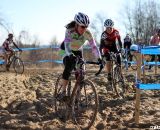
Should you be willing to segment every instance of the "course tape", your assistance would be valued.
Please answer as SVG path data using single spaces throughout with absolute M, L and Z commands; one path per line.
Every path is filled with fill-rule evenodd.
M 46 49 L 50 49 L 48 48 L 59 50 L 59 46 L 42 46 L 42 47 L 28 48 L 19 48 L 23 51 L 28 51 L 31 50 L 29 51 L 34 50 Z M 19 49 L 14 49 L 17 50 Z
M 38 60 L 40 61 L 29 62 L 31 61 L 26 61 L 24 62 L 25 64 L 30 63 L 38 63 L 51 62 L 61 64 L 63 64 L 63 61 L 61 60 Z M 4 60 L 0 60 L 0 63 L 1 65 L 5 63 Z
M 28 61 L 23 62 L 26 63 L 40 63 L 51 62 L 61 64 L 64 62 L 61 60 L 39 60 L 37 61 L 32 62 Z
M 156 90 L 160 89 L 160 84 L 137 84 L 137 88 L 145 90 Z
M 160 47 L 158 46 L 154 46 L 156 47 L 152 47 L 142 48 L 141 50 L 141 54 L 156 54 L 154 55 L 159 54 L 160 54 Z
M 46 49 L 52 48 L 50 49 L 60 50 L 60 47 L 58 46 L 42 46 L 42 47 L 28 48 L 19 48 L 23 51 L 35 50 Z M 84 49 L 90 49 L 92 47 L 84 47 Z M 17 50 L 18 52 L 18 49 L 14 49 Z
M 5 61 L 4 60 L 0 60 L 0 63 L 1 65 L 5 63 Z

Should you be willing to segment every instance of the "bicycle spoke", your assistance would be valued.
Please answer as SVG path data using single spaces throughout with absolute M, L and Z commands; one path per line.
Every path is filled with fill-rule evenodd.
M 16 73 L 21 74 L 24 72 L 24 65 L 21 59 L 19 58 L 15 58 L 13 62 L 13 66 Z
M 124 98 L 125 92 L 126 92 L 125 83 L 123 77 L 121 73 L 120 67 L 118 66 L 119 67 L 115 67 L 114 70 L 114 88 L 116 93 L 119 97 Z
M 72 106 L 72 110 L 73 118 L 76 123 L 77 124 L 83 129 L 87 129 L 93 125 L 91 124 L 93 124 L 97 113 L 98 105 L 98 99 L 94 85 L 91 81 L 87 80 L 86 79 L 83 83 L 83 86 L 82 84 L 81 89 L 79 93 L 77 93 L 78 97 L 76 96 L 74 96 Z

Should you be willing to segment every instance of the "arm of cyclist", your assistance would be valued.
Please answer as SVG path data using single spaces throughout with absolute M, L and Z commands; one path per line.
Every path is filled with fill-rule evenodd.
M 72 40 L 71 38 L 71 34 L 69 30 L 67 29 L 66 29 L 64 43 L 66 56 L 67 54 L 68 56 L 72 54 L 71 47 L 70 49 L 70 44 Z
M 87 36 L 89 43 L 90 47 L 91 45 L 92 51 L 92 52 L 99 61 L 100 61 L 101 58 L 102 60 L 100 52 L 96 44 L 94 39 L 93 38 L 92 34 L 88 31 L 88 35 L 87 33 L 88 36 Z
M 18 50 L 22 52 L 22 48 L 21 50 L 14 41 L 12 42 L 13 44 Z

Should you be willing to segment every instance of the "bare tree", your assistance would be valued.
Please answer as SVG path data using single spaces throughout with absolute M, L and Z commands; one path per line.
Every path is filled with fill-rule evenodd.
M 24 46 L 32 44 L 31 43 L 31 37 L 27 31 L 25 30 L 21 30 L 23 31 L 20 31 L 18 38 L 19 44 L 20 46 Z
M 53 37 L 50 42 L 50 45 L 53 46 L 57 46 L 58 45 L 58 41 L 56 36 L 53 36 Z
M 126 15 L 127 21 L 125 23 L 125 27 L 129 27 L 125 29 L 127 29 L 132 35 L 132 38 L 133 36 L 135 42 L 138 42 L 139 39 L 143 39 L 144 43 L 146 44 L 148 43 L 151 36 L 155 31 L 155 29 L 157 29 L 159 25 L 158 26 L 160 15 L 160 10 L 158 10 L 159 6 L 159 5 L 158 1 L 150 0 L 147 1 L 137 0 L 134 5 L 136 5 L 132 8 L 126 8 Z M 126 5 L 125 7 L 127 7 Z
M 2 18 L 0 18 L 0 26 L 6 30 L 8 34 L 9 33 L 9 29 L 10 31 L 9 26 L 6 21 Z
M 104 22 L 106 18 L 104 14 L 102 13 L 97 13 L 94 20 L 93 21 L 90 26 L 91 30 L 93 34 L 94 40 L 95 38 L 96 43 L 99 43 L 100 41 L 100 34 L 103 32 L 104 28 Z

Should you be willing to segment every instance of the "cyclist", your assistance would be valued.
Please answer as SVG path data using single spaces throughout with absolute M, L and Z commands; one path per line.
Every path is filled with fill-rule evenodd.
M 124 39 L 124 48 L 127 52 L 127 55 L 131 58 L 128 60 L 132 61 L 132 56 L 130 52 L 130 48 L 132 44 L 132 40 L 129 34 L 126 34 L 125 38 Z
M 14 34 L 10 33 L 9 32 L 8 37 L 3 43 L 1 49 L 1 53 L 2 51 L 5 58 L 6 70 L 9 71 L 9 67 L 8 63 L 10 59 L 10 57 L 14 54 L 14 50 L 11 48 L 11 44 L 12 44 L 20 51 L 22 51 L 16 44 L 13 40 L 13 35 Z
M 104 23 L 105 29 L 106 27 L 105 31 L 101 34 L 100 47 L 100 51 L 101 55 L 104 55 L 106 59 L 106 61 L 108 61 L 110 60 L 110 56 L 108 52 L 108 51 L 112 52 L 117 53 L 120 51 L 121 51 L 122 45 L 121 38 L 119 32 L 119 31 L 114 28 L 113 29 L 114 23 L 111 19 L 106 19 Z M 110 62 L 107 62 L 106 67 L 106 68 L 108 72 L 108 80 L 111 80 L 111 66 Z M 118 60 L 119 65 L 121 65 L 121 60 L 120 53 L 117 57 L 117 62 Z
M 150 40 L 150 45 L 154 45 L 152 46 L 159 45 L 160 43 L 160 29 L 157 29 L 156 34 L 153 35 Z M 151 61 L 152 63 L 155 59 L 155 55 L 150 55 L 152 56 Z M 158 60 L 160 63 L 160 55 L 156 55 L 158 56 Z M 152 66 L 150 64 L 149 69 L 150 71 Z
M 62 81 L 63 91 L 60 95 L 62 99 L 64 97 L 66 93 L 66 89 L 68 82 L 68 80 L 71 74 L 71 71 L 74 69 L 76 61 L 76 57 L 78 56 L 81 58 L 83 58 L 82 53 L 83 45 L 85 42 L 87 40 L 92 49 L 92 54 L 93 52 L 95 56 L 98 60 L 100 64 L 102 62 L 100 53 L 92 36 L 91 32 L 87 29 L 90 23 L 89 18 L 86 14 L 79 12 L 79 13 L 75 15 L 74 20 L 72 21 L 68 24 L 66 26 L 65 38 L 62 44 L 61 45 L 61 49 L 63 49 L 65 50 L 65 54 L 63 60 L 64 65 L 65 67 L 62 76 Z

